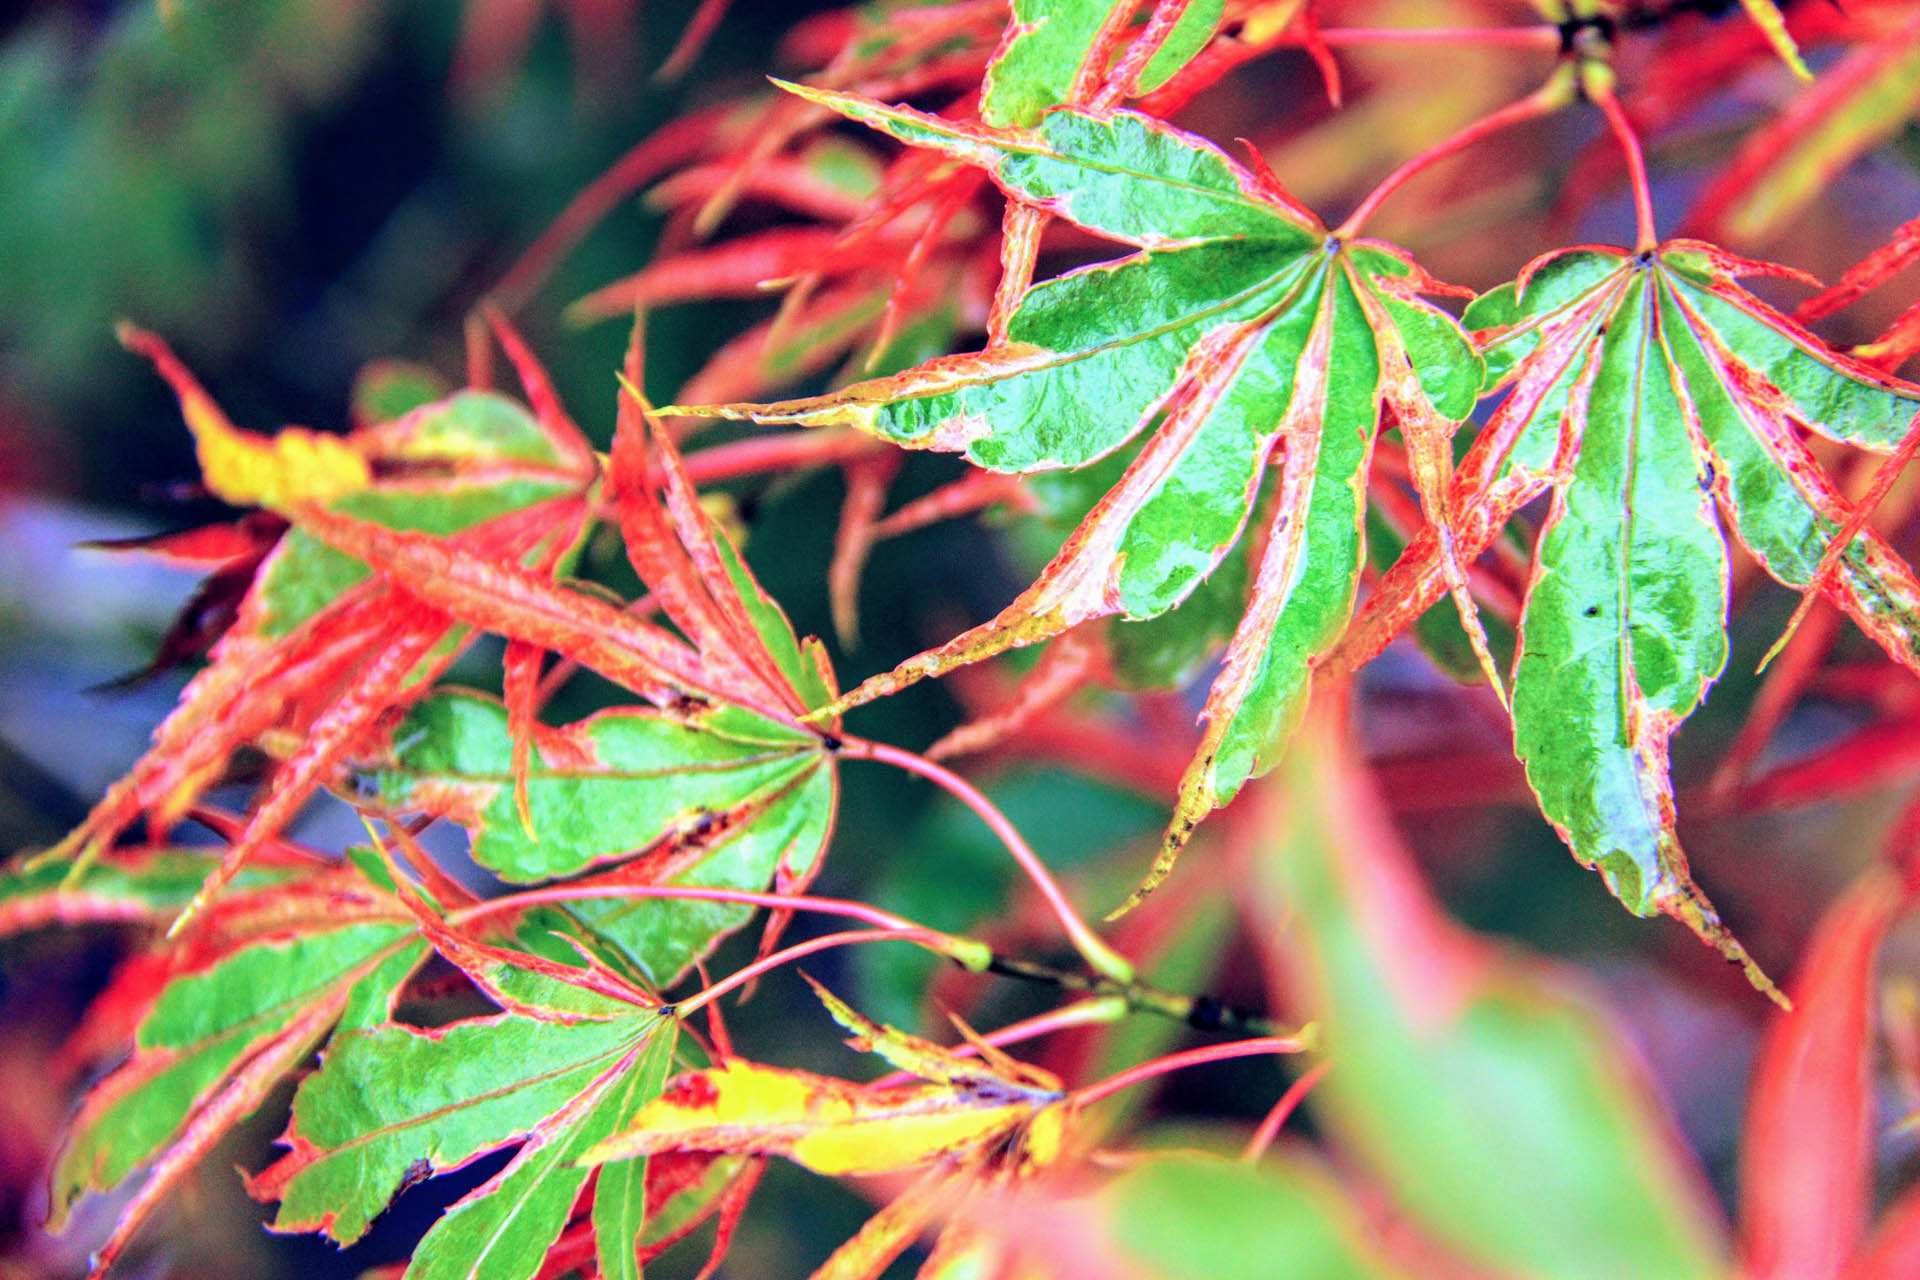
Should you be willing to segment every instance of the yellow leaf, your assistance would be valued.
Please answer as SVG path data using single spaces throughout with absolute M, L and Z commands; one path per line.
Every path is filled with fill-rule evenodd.
M 854 1035 L 847 1042 L 852 1048 L 877 1054 L 892 1065 L 928 1080 L 945 1084 L 995 1087 L 1010 1083 L 1054 1095 L 1062 1091 L 1059 1079 L 1046 1071 L 1016 1061 L 971 1033 L 956 1017 L 955 1024 L 980 1054 L 970 1058 L 940 1045 L 875 1022 L 856 1012 L 803 971 L 800 976 L 808 983 L 834 1020 Z
M 849 1042 L 923 1078 L 917 1082 L 859 1086 L 841 1080 L 734 1060 L 709 1069 L 683 1073 L 635 1115 L 627 1128 L 585 1153 L 583 1165 L 664 1153 L 730 1153 L 785 1157 L 824 1175 L 862 1175 L 925 1168 L 925 1174 L 830 1257 L 812 1280 L 872 1280 L 941 1214 L 956 1210 L 979 1192 L 1028 1177 L 1058 1159 L 1074 1102 L 1051 1073 L 1015 1061 L 956 1021 L 978 1058 L 869 1020 L 808 978 L 828 1011 L 853 1037 Z M 991 1259 L 962 1218 L 944 1228 L 923 1275 L 957 1280 Z
M 803 1072 L 767 1067 L 736 1060 L 718 1067 L 683 1074 L 636 1114 L 628 1129 L 591 1150 L 582 1163 L 592 1164 L 668 1151 L 714 1151 L 783 1156 L 823 1174 L 870 1174 L 909 1168 L 1010 1132 L 1026 1122 L 1051 1096 L 1027 1096 L 1026 1091 L 985 1091 L 929 1082 L 874 1088 Z
M 321 502 L 367 486 L 371 475 L 364 459 L 337 437 L 290 427 L 269 438 L 209 419 L 196 424 L 190 415 L 188 424 L 194 428 L 199 459 L 205 483 L 212 492 L 233 505 L 280 509 L 303 502 Z
M 941 1086 L 909 1086 L 918 1097 L 876 1109 L 876 1114 L 820 1128 L 795 1143 L 789 1155 L 793 1160 L 823 1174 L 878 1173 L 912 1167 L 1004 1134 L 1023 1123 L 1033 1112 L 1030 1103 L 1011 1103 L 981 1107 Z
M 194 441 L 206 489 L 229 504 L 281 510 L 297 504 L 322 502 L 368 486 L 372 476 L 367 461 L 351 444 L 337 436 L 290 427 L 270 437 L 236 427 L 159 337 L 124 324 L 118 329 L 122 345 L 149 358 L 175 392 Z
M 1060 1154 L 1070 1107 L 1068 1101 L 1062 1100 L 1048 1104 L 1035 1113 L 1027 1127 L 1020 1153 L 1023 1172 L 1044 1167 L 1054 1162 Z

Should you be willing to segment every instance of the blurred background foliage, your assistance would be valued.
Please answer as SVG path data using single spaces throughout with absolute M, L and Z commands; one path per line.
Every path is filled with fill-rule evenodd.
M 213 511 L 191 491 L 192 447 L 165 388 L 111 339 L 120 317 L 164 333 L 241 424 L 344 425 L 355 374 L 373 358 L 403 357 L 460 377 L 462 318 L 571 197 L 660 122 L 757 86 L 786 28 L 826 4 L 738 0 L 689 77 L 667 86 L 651 78 L 694 6 L 617 0 L 213 0 L 41 2 L 0 17 L 0 833 L 8 850 L 54 839 L 134 756 L 178 689 L 178 674 L 115 692 L 94 688 L 142 665 L 192 585 L 188 576 L 73 551 L 75 542 L 187 526 Z M 1729 1198 L 1742 1101 L 1763 1004 L 1679 929 L 1626 917 L 1535 815 L 1514 773 L 1486 778 L 1422 754 L 1467 739 L 1504 752 L 1502 729 L 1482 704 L 1401 645 L 1369 671 L 1361 723 L 1405 832 L 1447 907 L 1464 922 L 1580 963 L 1620 1009 L 1721 1197 Z M 1351 59 L 1348 110 L 1329 113 L 1305 55 L 1292 50 L 1247 66 L 1182 118 L 1214 139 L 1254 136 L 1304 200 L 1334 214 L 1403 157 L 1528 88 L 1529 69 L 1500 54 L 1369 50 Z M 69 1244 L 35 1236 L 39 1168 L 70 1103 L 55 1046 L 123 947 L 115 937 L 32 934 L 0 950 L 0 1275 L 71 1274 L 113 1202 L 94 1203 Z M 822 894 L 860 896 L 929 924 L 1039 945 L 1044 928 L 1013 913 L 1010 869 L 981 828 L 927 787 L 851 772 Z M 1891 786 L 1836 802 L 1753 815 L 1722 813 L 1689 825 L 1694 865 L 1737 931 L 1775 973 L 1788 968 L 1820 909 L 1873 853 L 1897 796 Z M 1631 216 L 1622 193 L 1596 200 L 1556 242 L 1541 237 L 1593 122 L 1557 120 L 1515 136 L 1508 161 L 1430 181 L 1378 224 L 1444 277 L 1486 288 L 1548 243 L 1623 238 Z M 992 611 L 1049 551 L 1046 534 L 963 520 L 880 546 L 862 591 L 864 647 L 840 657 L 843 672 L 875 670 Z M 271 1114 L 179 1200 L 169 1267 L 199 1277 L 350 1274 L 398 1256 L 436 1210 L 493 1171 L 489 1163 L 415 1191 L 354 1251 L 264 1237 L 229 1165 L 258 1166 Z M 1063 872 L 1094 876 L 1088 901 L 1116 901 L 1153 846 L 1166 802 L 1036 752 L 995 759 L 983 786 Z M 645 263 L 661 218 L 630 199 L 573 252 L 517 320 L 589 435 L 608 439 L 622 326 L 565 324 L 565 304 Z M 1920 128 L 1907 118 L 1882 147 L 1754 243 L 1735 244 L 1832 278 L 1920 204 Z M 831 634 L 823 583 L 843 486 L 828 471 L 741 489 L 750 558 L 802 631 Z M 727 1275 L 789 1275 L 853 1233 L 867 1208 L 852 1194 L 778 1164 L 747 1218 Z M 1792 606 L 1783 593 L 1761 594 L 1739 619 L 1728 677 L 1676 749 L 1681 786 L 1700 782 L 1743 721 L 1758 683 L 1750 674 Z M 1752 77 L 1652 147 L 1663 205 L 1683 208 L 1700 183 L 1689 163 L 1714 159 L 1793 90 L 1778 71 Z M 1260 973 L 1224 909 L 1195 892 L 1187 928 L 1167 942 L 1158 973 L 1167 985 L 1260 1001 Z M 665 396 L 771 303 L 730 301 L 662 307 L 650 325 L 650 381 Z M 858 1070 L 784 974 L 740 1014 L 739 1040 L 795 1067 Z M 933 966 L 892 949 L 815 969 L 877 1018 L 931 1027 L 921 994 Z M 1188 1073 L 1166 1084 L 1162 1108 L 1192 1119 L 1258 1117 L 1285 1079 L 1263 1060 Z M 922 746 L 962 718 L 950 693 L 923 685 L 866 713 L 872 737 Z M 1845 706 L 1812 698 L 1794 713 L 1773 752 L 1806 751 L 1860 723 Z M 913 456 L 895 493 L 900 501 L 959 474 L 952 459 Z M 1411 0 L 1370 10 L 1378 23 L 1435 24 L 1467 6 Z M 1858 342 L 1885 325 L 1890 298 L 1843 317 L 1829 336 Z M 1898 1132 L 1881 1151 L 1891 1186 L 1916 1159 L 1915 1139 Z M 1897 934 L 1887 969 L 1912 972 L 1916 941 Z M 984 1015 L 999 1021 L 1033 1011 L 1012 991 Z M 782 1035 L 796 1008 L 821 1025 L 812 1037 Z M 1102 1051 L 1138 1059 L 1154 1045 L 1107 1043 Z M 1892 1114 L 1910 1104 L 1890 1081 L 1881 1105 Z M 779 217 L 748 205 L 729 227 Z

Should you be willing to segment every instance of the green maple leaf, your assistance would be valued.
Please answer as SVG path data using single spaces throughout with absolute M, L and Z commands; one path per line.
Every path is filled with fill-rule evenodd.
M 205 967 L 174 977 L 160 993 L 137 1029 L 132 1056 L 91 1091 L 69 1132 L 53 1173 L 51 1223 L 57 1230 L 82 1192 L 109 1189 L 150 1159 L 182 1167 L 201 1157 L 272 1089 L 338 1023 L 352 1028 L 386 1020 L 389 1000 L 425 955 L 425 944 L 394 903 L 390 908 L 399 917 L 338 920 L 344 895 L 335 904 L 335 922 L 283 929 L 236 947 Z M 152 1206 L 143 1200 L 133 1219 L 144 1218 Z M 130 1234 L 131 1224 L 123 1221 L 120 1237 Z
M 493 1280 L 524 1280 L 538 1274 L 591 1172 L 579 1162 L 587 1151 L 627 1125 L 639 1108 L 659 1094 L 672 1070 L 676 1037 L 670 1027 L 656 1032 L 537 1129 L 501 1172 L 449 1209 L 420 1242 L 405 1274 L 413 1280 L 483 1276 Z M 600 1241 L 608 1255 L 630 1256 L 639 1237 L 639 1221 L 624 1222 L 626 1238 Z M 608 1218 L 600 1202 L 607 1188 L 596 1183 L 593 1210 L 596 1236 Z M 645 1158 L 628 1162 L 644 1170 Z
M 1483 380 L 1483 362 L 1456 321 L 1418 296 L 1442 288 L 1392 245 L 1335 236 L 1276 187 L 1203 140 L 1131 111 L 1053 110 L 1031 131 L 960 124 L 838 93 L 794 91 L 912 144 L 937 149 L 984 168 L 1009 196 L 1140 251 L 1033 286 L 1009 322 L 1005 343 L 808 399 L 765 405 L 687 406 L 661 411 L 777 422 L 850 425 L 908 447 L 959 451 L 986 469 L 1019 473 L 1093 465 L 1152 428 L 1134 460 L 1030 588 L 995 619 L 870 681 L 836 704 L 850 707 L 917 680 L 1101 617 L 1154 618 L 1188 598 L 1241 540 L 1271 454 L 1281 469 L 1248 604 L 1206 705 L 1207 733 L 1183 784 L 1177 815 L 1148 886 L 1163 877 L 1196 821 L 1269 766 L 1299 710 L 1312 661 L 1340 632 L 1350 612 L 1363 550 L 1364 483 L 1383 408 L 1430 454 L 1474 404 Z
M 1013 0 L 1009 26 L 984 76 L 980 107 L 981 119 L 994 126 L 1033 126 L 1051 108 L 1068 101 L 1099 35 L 1118 5 L 1115 0 Z M 1165 83 L 1211 40 L 1225 13 L 1222 0 L 1195 0 L 1186 7 L 1140 75 L 1138 89 L 1145 94 Z
M 1869 528 L 1856 532 L 1819 583 L 1821 557 L 1844 532 L 1854 509 L 1814 460 L 1798 429 L 1877 451 L 1895 448 L 1920 409 L 1920 389 L 1838 355 L 1739 287 L 1739 276 L 1782 272 L 1697 242 L 1674 241 L 1651 253 L 1581 248 L 1548 255 L 1467 309 L 1466 323 L 1485 332 L 1489 370 L 1511 388 L 1464 466 L 1524 494 L 1550 489 L 1553 503 L 1539 538 L 1513 674 L 1515 745 L 1545 816 L 1631 911 L 1672 915 L 1746 967 L 1758 985 L 1766 985 L 1693 882 L 1676 831 L 1667 749 L 1672 732 L 1700 705 L 1726 661 L 1727 553 L 1722 518 L 1774 578 L 1801 591 L 1817 585 L 1897 660 L 1915 668 L 1920 586 L 1911 569 Z
M 560 730 L 536 729 L 526 787 L 530 826 L 516 812 L 507 711 L 499 702 L 476 694 L 442 693 L 419 706 L 397 732 L 391 758 L 371 774 L 385 804 L 454 817 L 470 828 L 474 860 L 510 881 L 527 882 L 576 874 L 598 862 L 626 859 L 626 864 L 592 883 L 672 884 L 762 890 L 774 879 L 788 885 L 811 878 L 830 831 L 836 792 L 835 769 L 817 737 L 728 706 L 683 712 L 634 707 L 610 710 Z M 700 901 L 595 898 L 590 895 L 540 913 L 541 922 L 599 939 L 638 966 L 656 986 L 665 986 L 753 913 L 747 906 Z
M 218 864 L 218 855 L 205 850 L 154 847 L 112 849 L 76 874 L 67 863 L 47 862 L 11 868 L 0 876 L 0 937 L 52 924 L 102 923 L 164 925 L 191 899 Z M 236 889 L 264 888 L 294 881 L 305 869 L 296 866 L 256 864 L 235 878 Z
M 296 1092 L 284 1156 L 249 1183 L 254 1195 L 281 1202 L 274 1230 L 323 1232 L 344 1245 L 362 1236 L 377 1213 L 413 1178 L 461 1166 L 487 1152 L 526 1140 L 519 1157 L 497 1178 L 454 1209 L 431 1251 L 423 1249 L 424 1274 L 442 1274 L 465 1261 L 491 1260 L 487 1275 L 532 1276 L 564 1222 L 580 1183 L 567 1152 L 620 1121 L 659 1087 L 671 1049 L 657 1050 L 656 1040 L 673 1041 L 673 1024 L 653 1009 L 629 1005 L 556 978 L 527 973 L 514 976 L 517 1011 L 463 1020 L 427 1032 L 392 1022 L 336 1036 L 317 1071 Z M 493 1242 L 481 1226 L 497 1227 L 512 1238 Z M 463 1219 L 472 1234 L 454 1228 Z
M 540 726 L 524 702 L 525 723 L 517 726 L 511 706 L 473 694 L 445 693 L 427 701 L 397 729 L 383 758 L 373 761 L 371 781 L 386 805 L 456 818 L 470 829 L 475 859 L 507 880 L 522 883 L 577 874 L 596 864 L 620 862 L 573 901 L 526 915 L 521 935 L 530 947 L 554 929 L 608 949 L 664 987 L 753 914 L 745 905 L 706 901 L 649 899 L 594 893 L 622 885 L 672 885 L 797 892 L 811 880 L 831 831 L 838 793 L 835 743 L 828 730 L 804 726 L 800 718 L 833 700 L 832 674 L 817 640 L 801 640 L 777 603 L 759 586 L 729 538 L 703 509 L 670 441 L 652 426 L 636 398 L 626 397 L 612 455 L 611 483 L 630 560 L 695 651 L 660 633 L 700 684 L 661 707 L 618 707 L 559 730 Z M 473 581 L 484 592 L 462 602 L 517 639 L 531 612 L 521 600 L 502 610 L 499 585 L 483 573 Z

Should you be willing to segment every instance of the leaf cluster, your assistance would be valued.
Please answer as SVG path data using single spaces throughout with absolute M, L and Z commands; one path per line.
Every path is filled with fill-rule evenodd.
M 1920 46 L 1912 9 L 1785 18 L 1766 0 L 1676 49 L 1655 17 L 1543 2 L 1540 23 L 1413 32 L 1344 26 L 1300 0 L 969 0 L 868 6 L 802 25 L 793 48 L 814 73 L 662 126 L 576 201 L 473 315 L 465 387 L 413 365 L 369 369 L 348 432 L 238 427 L 158 336 L 121 330 L 175 391 L 208 490 L 238 516 L 135 548 L 212 573 L 155 664 L 203 660 L 145 754 L 60 845 L 25 856 L 0 880 L 0 931 L 90 923 L 132 926 L 140 944 L 77 1035 L 124 1051 L 86 1095 L 52 1164 L 49 1226 L 143 1170 L 93 1268 L 111 1270 L 164 1200 L 246 1119 L 295 1082 L 278 1155 L 245 1178 L 278 1230 L 355 1243 L 406 1188 L 497 1154 L 505 1163 L 434 1222 L 402 1268 L 409 1277 L 634 1276 L 709 1221 L 718 1266 L 769 1159 L 860 1182 L 882 1206 L 814 1274 L 875 1278 L 924 1238 L 920 1275 L 1898 1275 L 1920 1247 L 1912 1190 L 1869 1232 L 1873 965 L 1918 885 L 1911 820 L 1824 913 L 1786 998 L 1693 879 L 1672 745 L 1730 667 L 1732 610 L 1759 573 L 1801 597 L 1776 671 L 1699 812 L 1846 771 L 1865 752 L 1845 741 L 1778 775 L 1745 774 L 1850 621 L 1883 682 L 1920 672 L 1920 582 L 1901 547 L 1920 390 L 1896 371 L 1920 346 L 1914 308 L 1849 350 L 1808 328 L 1920 258 L 1914 224 L 1790 315 L 1748 282 L 1812 277 L 1731 251 L 1896 127 Z M 1630 913 L 1672 916 L 1772 995 L 1744 1144 L 1738 1229 L 1722 1229 L 1619 1027 L 1561 975 L 1451 921 L 1414 868 L 1358 734 L 1368 703 L 1354 676 L 1404 635 L 1503 736 L 1497 769 Z M 1297 49 L 1341 106 L 1343 48 L 1405 39 L 1544 58 L 1526 92 L 1401 163 L 1335 225 L 1261 147 L 1239 156 L 1172 119 L 1249 63 Z M 749 566 L 727 483 L 831 466 L 846 480 L 826 596 L 851 655 L 864 563 L 880 543 L 950 517 L 992 511 L 1038 554 L 1031 580 L 999 613 L 843 690 L 825 642 L 799 633 Z M 1568 174 L 1576 193 L 1617 161 L 1636 215 L 1631 246 L 1547 244 L 1482 290 L 1443 282 L 1418 235 L 1364 235 L 1425 171 L 1485 157 L 1484 140 L 1578 113 L 1603 132 Z M 738 1053 L 722 1009 L 787 964 L 845 947 L 885 956 L 893 996 L 978 1009 L 996 979 L 1054 998 L 983 1032 L 955 1014 L 938 1039 L 872 1018 L 815 982 L 826 1015 L 894 1074 L 860 1081 Z M 612 202 L 653 181 L 669 228 L 648 266 L 573 303 L 574 318 L 633 317 L 609 449 L 596 450 L 507 316 Z M 934 872 L 894 871 L 895 902 L 814 895 L 852 766 L 910 773 L 991 836 L 993 912 L 945 900 Z M 1842 44 L 1838 59 L 1710 181 L 1680 236 L 1661 237 L 1641 139 L 1711 97 L 1706 70 L 1807 77 L 1800 41 Z M 1154 855 L 1123 848 L 1062 883 L 1068 786 L 1021 825 L 946 759 L 1023 750 L 1170 805 Z M 1276 1055 L 1302 1062 L 1235 1162 L 1143 1143 L 1140 1085 L 1173 1070 Z M 762 289 L 785 286 L 766 321 L 723 344 L 663 408 L 646 398 L 646 310 Z M 945 675 L 977 714 L 921 752 L 852 732 L 859 709 Z M 353 809 L 368 839 L 341 851 L 306 848 L 291 824 L 314 801 Z M 1204 994 L 1236 934 L 1270 983 L 1258 1008 Z M 910 450 L 959 455 L 952 478 L 888 511 Z M 486 45 L 479 3 L 461 47 L 459 93 L 515 55 Z M 209 798 L 251 756 L 267 766 L 244 813 Z M 1309 1090 L 1320 1138 L 1261 1159 Z M 684 70 L 725 6 L 707 3 L 669 65 Z M 733 232 L 729 215 L 754 200 L 793 216 Z M 492 387 L 496 346 L 518 378 L 517 397 Z M 1097 929 L 1078 903 L 1121 904 Z M 225 847 L 176 842 L 197 825 Z

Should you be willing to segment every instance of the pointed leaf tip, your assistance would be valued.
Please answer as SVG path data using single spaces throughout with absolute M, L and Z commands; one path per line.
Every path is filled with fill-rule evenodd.
M 215 496 L 233 505 L 281 509 L 301 503 L 323 502 L 366 487 L 373 479 L 368 461 L 342 437 L 290 426 L 269 437 L 236 427 L 162 339 L 123 321 L 116 328 L 116 335 L 124 347 L 148 359 L 174 391 L 195 443 L 204 483 Z
M 1784 16 L 1773 0 L 1740 0 L 1741 5 L 1751 20 L 1758 26 L 1768 43 L 1799 80 L 1810 82 L 1815 78 L 1804 61 L 1794 39 L 1787 29 Z
M 1661 903 L 1662 912 L 1683 924 L 1701 940 L 1711 946 L 1729 963 L 1739 967 L 1751 985 L 1783 1010 L 1790 1012 L 1793 1008 L 1792 1001 L 1768 976 L 1724 922 L 1705 896 L 1691 881 L 1687 880 L 1670 900 Z
M 1511 692 L 1516 749 L 1541 808 L 1582 864 L 1597 870 L 1630 911 L 1673 916 L 1746 973 L 1756 990 L 1783 999 L 1693 884 L 1678 837 L 1667 743 L 1700 705 L 1725 666 L 1729 525 L 1772 575 L 1802 592 L 1820 584 L 1898 660 L 1913 663 L 1920 582 L 1877 534 L 1847 522 L 1853 512 L 1806 446 L 1799 428 L 1869 448 L 1893 450 L 1920 400 L 1920 390 L 1848 361 L 1738 286 L 1737 279 L 1771 270 L 1701 242 L 1682 240 L 1645 254 L 1588 247 L 1545 255 L 1521 273 L 1527 287 L 1506 286 L 1477 300 L 1466 313 L 1506 394 L 1462 469 L 1482 493 L 1531 475 L 1550 478 L 1553 503 L 1536 544 Z M 1835 538 L 1846 546 L 1843 556 L 1821 558 Z

